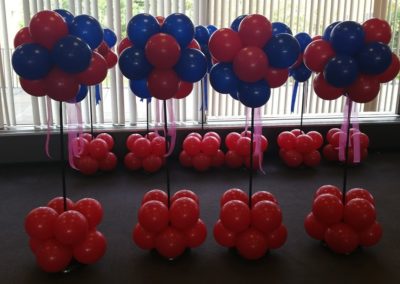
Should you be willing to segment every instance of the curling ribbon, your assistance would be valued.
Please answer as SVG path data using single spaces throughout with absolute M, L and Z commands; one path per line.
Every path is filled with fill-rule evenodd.
M 174 113 L 173 101 L 171 99 L 167 101 L 168 114 L 171 127 L 168 129 L 168 133 L 169 134 L 165 133 L 165 137 L 167 140 L 169 143 L 168 138 L 171 137 L 168 154 L 167 152 L 166 157 L 172 154 L 173 151 L 175 146 L 176 140 L 176 123 Z M 167 121 L 163 122 L 166 123 L 167 123 Z
M 248 113 L 250 113 L 250 109 L 247 107 L 245 107 L 245 129 L 244 131 L 246 132 L 243 132 L 247 134 L 248 129 L 249 125 L 249 118 L 250 114 Z
M 354 159 L 353 162 L 355 163 L 359 163 L 361 160 L 361 153 L 360 140 L 360 136 L 358 135 L 354 135 L 353 144 Z M 355 130 L 354 134 L 355 133 L 359 133 L 360 132 L 359 128 L 358 111 L 356 103 L 353 103 L 353 107 L 352 111 L 353 123 L 352 125 Z
M 345 152 L 347 135 L 350 122 L 350 118 L 354 115 L 354 122 L 352 125 L 355 130 L 354 134 L 355 133 L 359 133 L 359 129 L 358 114 L 357 107 L 351 100 L 347 95 L 346 100 L 343 111 L 344 115 L 343 124 L 342 122 L 341 131 L 345 134 L 340 135 L 339 144 L 339 161 L 345 161 Z M 354 163 L 360 163 L 360 139 L 359 135 L 355 135 L 352 142 L 351 137 L 349 137 L 349 147 L 353 142 L 353 151 L 354 155 L 353 160 Z M 351 110 L 350 117 L 348 117 L 349 113 L 349 107 Z
M 77 143 L 73 143 L 74 139 L 81 136 L 82 132 L 82 115 L 81 108 L 79 102 L 74 104 L 67 104 L 66 107 L 67 116 L 68 130 L 68 157 L 69 163 L 72 168 L 78 170 L 74 162 L 74 156 L 79 158 L 83 151 L 83 140 L 79 139 Z
M 254 119 L 254 138 L 255 142 L 254 157 L 258 158 L 258 167 L 260 171 L 264 174 L 266 174 L 265 173 L 262 166 L 263 158 L 263 153 L 261 147 L 262 124 L 261 119 L 261 113 L 260 108 L 256 108 L 254 111 L 255 118 Z

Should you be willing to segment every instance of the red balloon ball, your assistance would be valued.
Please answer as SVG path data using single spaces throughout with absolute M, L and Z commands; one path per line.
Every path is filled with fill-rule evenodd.
M 353 84 L 348 87 L 347 91 L 349 98 L 355 102 L 360 103 L 366 103 L 371 101 L 376 98 L 379 93 L 380 89 L 380 84 L 378 80 L 374 76 L 370 76 L 362 74 L 360 74 Z
M 340 199 L 338 200 L 342 200 L 342 194 L 341 190 L 337 187 L 333 185 L 324 185 L 320 187 L 319 187 L 315 193 L 314 195 L 314 199 L 323 194 L 329 194 L 334 195 Z
M 186 240 L 185 235 L 178 230 L 172 227 L 168 227 L 162 231 L 156 238 L 155 245 L 157 250 L 159 254 L 168 259 L 173 259 L 181 255 L 185 251 L 186 247 Z
M 313 83 L 313 87 L 316 94 L 316 95 L 322 99 L 327 100 L 334 100 L 338 98 L 344 93 L 344 89 L 334 87 L 327 82 L 326 81 L 323 75 L 323 73 L 320 73 L 314 78 Z
M 317 240 L 323 240 L 325 236 L 325 233 L 327 229 L 327 226 L 316 218 L 315 217 L 313 213 L 312 212 L 307 215 L 307 216 L 304 222 L 304 227 L 308 235 L 313 238 Z
M 103 40 L 101 43 L 95 50 L 97 52 L 102 56 L 105 57 L 110 50 L 110 49 L 106 42 Z
M 137 138 L 133 144 L 133 149 L 132 153 L 136 156 L 140 158 L 144 158 L 151 154 L 151 142 L 146 138 Z
M 117 158 L 115 154 L 111 152 L 108 152 L 106 157 L 103 159 L 99 161 L 99 169 L 103 171 L 111 171 L 115 169 L 117 165 Z
M 85 198 L 81 199 L 75 203 L 74 209 L 84 215 L 88 223 L 89 227 L 89 228 L 93 228 L 100 224 L 102 220 L 103 216 L 103 209 L 101 203 L 95 199 L 91 198 Z
M 319 165 L 321 160 L 321 156 L 319 152 L 320 151 L 314 150 L 311 151 L 303 154 L 303 164 L 309 167 L 315 167 Z
M 26 233 L 32 238 L 40 240 L 46 240 L 52 238 L 54 234 L 53 235 L 55 223 L 58 217 L 58 213 L 54 209 L 47 207 L 39 207 L 34 209 L 29 212 L 25 219 L 25 225 L 24 223 Z
M 330 249 L 337 253 L 342 254 L 348 254 L 354 251 L 358 247 L 359 243 L 359 238 L 357 234 L 352 227 L 344 223 L 337 223 L 328 228 L 325 234 L 325 238 L 324 239 Z
M 184 150 L 180 152 L 179 156 L 179 160 L 182 166 L 187 167 L 193 167 L 192 156 L 188 154 L 185 150 Z
M 76 76 L 69 74 L 57 68 L 53 68 L 49 73 L 44 80 L 46 85 L 47 93 L 48 96 L 53 99 L 62 102 L 68 102 L 74 100 L 79 90 L 79 84 L 77 80 L 76 81 Z
M 210 136 L 207 136 L 206 138 L 205 136 L 201 142 L 201 144 L 200 148 L 203 153 L 207 155 L 212 156 L 216 155 L 219 149 L 220 145 L 220 143 L 218 139 L 214 137 Z
M 368 247 L 372 246 L 378 243 L 382 237 L 383 231 L 381 226 L 376 220 L 373 225 L 363 231 L 359 233 L 360 245 Z
M 239 133 L 235 132 L 230 132 L 225 138 L 225 144 L 229 150 L 235 150 L 237 142 L 241 136 Z
M 53 209 L 59 214 L 63 213 L 65 211 L 64 208 L 64 198 L 62 197 L 55 197 L 47 203 L 47 207 L 49 207 Z M 66 204 L 67 210 L 69 210 L 73 209 L 75 205 L 73 201 L 71 199 L 67 198 L 66 199 Z
M 123 38 L 119 44 L 118 43 L 117 52 L 119 56 L 125 49 L 133 46 L 133 44 L 128 38 L 124 38 L 124 40 Z
M 206 171 L 210 168 L 211 164 L 211 157 L 201 152 L 192 157 L 192 162 L 194 169 L 201 172 Z
M 175 96 L 173 97 L 176 99 L 181 99 L 186 97 L 191 94 L 191 93 L 193 89 L 193 83 L 188 82 L 184 81 L 180 81 L 179 84 L 178 90 Z
M 91 133 L 83 133 L 78 137 L 80 137 L 87 140 L 88 142 L 92 141 L 93 137 L 92 137 Z
M 253 207 L 259 202 L 264 200 L 273 202 L 274 203 L 278 204 L 278 202 L 274 195 L 267 191 L 258 191 L 252 195 L 252 205 Z
M 118 56 L 112 51 L 110 49 L 108 53 L 107 53 L 105 58 L 107 65 L 108 68 L 112 68 L 116 65 L 118 61 Z
M 14 38 L 14 48 L 16 48 L 21 45 L 24 44 L 29 43 L 33 43 L 33 40 L 29 31 L 29 27 L 23 27 L 17 32 Z
M 248 156 L 250 155 L 251 139 L 248 137 L 240 137 L 237 142 L 236 145 L 235 151 L 240 155 L 243 156 Z
M 297 137 L 300 135 L 304 134 L 304 132 L 302 130 L 298 129 L 291 129 L 293 130 L 289 131 Z
M 187 229 L 183 232 L 185 236 L 187 246 L 190 248 L 194 248 L 200 246 L 205 240 L 207 235 L 207 231 L 206 227 L 204 223 L 201 219 L 197 219 L 199 220 L 191 227 Z
M 166 147 L 165 138 L 161 136 L 159 136 L 153 138 L 150 143 L 151 151 L 152 154 L 157 156 L 162 157 L 166 154 Z
M 227 229 L 236 233 L 241 232 L 245 230 L 250 226 L 251 222 L 251 215 L 250 210 L 247 204 L 239 200 L 231 200 L 223 205 L 220 212 L 220 218 L 223 224 Z
M 216 154 L 212 157 L 211 158 L 211 163 L 212 167 L 218 168 L 219 167 L 223 166 L 225 162 L 225 156 L 223 152 L 219 149 L 218 149 Z
M 233 232 L 227 229 L 223 224 L 220 219 L 219 219 L 215 225 L 214 224 L 213 233 L 214 237 L 217 243 L 222 246 L 227 247 L 234 247 L 236 242 L 236 234 Z
M 279 227 L 279 228 L 267 235 L 267 242 L 269 249 L 275 249 L 279 248 L 283 246 L 287 239 L 288 232 L 286 226 L 282 224 Z
M 153 154 L 143 158 L 142 163 L 143 168 L 146 172 L 153 173 L 159 171 L 162 166 L 163 162 L 161 157 Z
M 201 50 L 201 48 L 198 42 L 196 41 L 198 40 L 193 39 L 188 46 L 188 48 L 191 48 Z
M 138 157 L 134 154 L 131 152 L 125 155 L 124 161 L 124 165 L 130 170 L 134 171 L 139 169 L 142 168 L 142 159 Z
M 138 220 L 141 226 L 146 230 L 153 233 L 158 233 L 165 229 L 168 225 L 169 219 L 169 214 L 167 206 L 161 202 L 156 200 L 152 200 L 143 204 L 140 208 L 138 214 Z
M 106 251 L 107 247 L 107 241 L 102 233 L 94 229 L 89 232 L 85 240 L 77 245 L 73 249 L 73 255 L 76 260 L 81 263 L 86 264 L 92 264 L 100 260 L 104 255 Z
M 68 35 L 68 28 L 67 24 L 61 15 L 53 11 L 44 10 L 35 14 L 31 19 L 29 25 L 29 31 L 34 42 L 38 43 L 43 46 L 50 50 L 51 50 L 54 44 L 63 37 Z
M 165 20 L 165 17 L 161 16 L 157 16 L 154 18 L 156 18 L 160 26 L 162 26 Z
M 19 79 L 21 87 L 25 92 L 33 96 L 38 97 L 45 96 L 47 93 L 46 84 L 45 80 L 27 80 L 21 77 Z
M 303 153 L 308 153 L 312 151 L 314 143 L 312 138 L 308 135 L 306 134 L 302 134 L 296 137 L 296 144 L 295 148 L 298 152 Z
M 323 147 L 323 156 L 329 161 L 338 161 L 338 149 L 335 149 L 334 145 L 328 144 Z
M 318 149 L 323 145 L 324 140 L 322 135 L 317 131 L 311 131 L 307 132 L 307 135 L 311 137 L 313 141 L 313 149 L 317 150 Z
M 80 157 L 85 156 L 89 154 L 89 143 L 87 139 L 80 137 L 76 137 L 72 139 L 72 149 L 74 157 Z
M 289 70 L 287 69 L 273 68 L 269 66 L 270 67 L 267 67 L 264 75 L 264 79 L 267 81 L 270 88 L 277 88 L 283 85 L 287 80 L 289 76 Z
M 342 138 L 344 142 L 346 140 L 345 136 L 346 138 L 346 133 L 342 132 L 344 131 L 339 131 L 335 133 L 334 133 L 331 138 L 331 142 L 329 143 L 331 143 L 333 147 L 338 148 L 340 143 L 340 141 Z
M 377 75 L 375 77 L 378 82 L 383 83 L 388 82 L 392 80 L 396 77 L 400 70 L 400 61 L 397 55 L 393 53 L 392 54 L 392 59 L 391 64 L 384 72 Z
M 220 200 L 220 206 L 221 208 L 228 202 L 232 200 L 238 200 L 243 202 L 246 204 L 250 203 L 249 202 L 249 198 L 247 194 L 248 193 L 246 193 L 240 189 L 236 188 L 232 188 L 224 192 Z
M 152 96 L 160 100 L 166 100 L 174 97 L 178 93 L 180 79 L 174 70 L 170 69 L 159 69 L 155 68 L 150 74 L 147 82 L 148 88 Z
M 230 168 L 238 168 L 242 166 L 244 162 L 244 160 L 242 156 L 240 155 L 235 151 L 229 150 L 225 155 L 225 161 L 226 165 Z
M 199 153 L 200 153 L 201 147 L 201 143 L 202 145 L 201 139 L 192 135 L 185 138 L 182 146 L 184 150 L 188 155 L 193 156 Z
M 252 226 L 264 233 L 269 234 L 275 230 L 281 225 L 282 221 L 282 213 L 280 208 L 275 202 L 264 200 L 259 202 L 252 206 L 251 213 Z
M 332 144 L 332 138 L 333 134 L 337 133 L 335 132 L 339 132 L 342 130 L 339 128 L 332 128 L 327 132 L 326 137 L 327 141 Z
M 154 66 L 157 68 L 164 69 L 172 68 L 178 61 L 180 56 L 180 47 L 178 43 L 173 36 L 165 33 L 158 33 L 148 38 L 145 48 L 145 52 L 147 60 Z
M 236 247 L 240 255 L 246 259 L 251 260 L 255 260 L 260 258 L 264 256 L 268 250 L 268 246 L 266 238 L 261 232 L 253 228 L 249 228 L 238 235 L 236 241 Z
M 153 131 L 149 132 L 145 135 L 145 139 L 146 138 L 152 142 L 154 138 L 158 137 L 162 137 L 156 132 Z
M 219 142 L 219 143 L 221 142 L 221 138 L 219 134 L 218 133 L 213 131 L 210 131 L 204 134 L 204 138 L 211 136 L 211 137 L 215 137 Z
M 329 42 L 322 39 L 320 39 L 311 42 L 306 48 L 303 55 L 304 64 L 312 71 L 317 72 L 322 72 L 325 66 L 330 59 L 335 56 L 335 52 Z
M 199 199 L 198 197 L 193 191 L 185 189 L 183 189 L 176 192 L 176 193 L 172 195 L 171 200 L 171 204 L 175 202 L 178 199 L 182 197 L 186 197 L 191 199 L 195 201 L 198 205 L 199 203 Z
M 385 44 L 387 44 L 390 42 L 392 33 L 391 28 L 388 22 L 384 20 L 376 18 L 371 18 L 364 22 L 362 25 L 365 35 L 364 41 L 367 43 L 376 42 L 381 42 Z
M 170 221 L 172 226 L 176 228 L 181 230 L 187 229 L 195 224 L 199 218 L 199 207 L 197 203 L 192 199 L 188 197 L 182 197 L 177 199 L 171 204 L 170 211 Z
M 313 202 L 312 211 L 315 217 L 321 222 L 326 225 L 332 225 L 338 223 L 342 220 L 343 216 L 343 205 L 341 200 L 337 196 L 330 194 L 322 194 L 317 197 Z
M 298 152 L 299 151 L 292 149 L 294 150 L 288 150 L 282 153 L 283 160 L 286 165 L 293 168 L 298 167 L 303 163 L 303 158 L 302 154 Z
M 272 25 L 270 21 L 264 16 L 259 14 L 253 14 L 245 17 L 241 22 L 239 26 L 239 35 L 242 42 L 244 46 L 253 46 L 263 48 L 264 46 L 272 36 Z
M 80 157 L 79 160 L 78 164 L 77 164 L 79 171 L 85 175 L 91 175 L 95 173 L 96 173 L 99 168 L 99 164 L 98 161 L 90 156 L 82 156 L 84 157 Z
M 249 46 L 241 49 L 236 55 L 233 62 L 233 69 L 235 73 L 239 79 L 245 82 L 255 82 L 261 80 L 265 75 L 267 68 L 268 64 L 268 60 L 266 55 L 261 48 L 253 46 Z
M 77 80 L 78 80 L 80 84 L 89 85 L 95 85 L 99 84 L 105 79 L 107 75 L 107 71 L 108 67 L 106 59 L 103 56 L 96 52 L 93 52 L 89 67 L 85 70 L 84 71 L 77 74 Z
M 354 198 L 346 203 L 344 210 L 344 222 L 351 226 L 354 230 L 360 231 L 364 230 L 371 226 L 376 220 L 376 214 L 375 207 L 368 201 L 364 199 L 358 198 Z
M 364 189 L 360 188 L 352 188 L 354 189 L 350 189 L 346 194 L 346 203 L 353 199 L 357 198 L 361 198 L 366 200 L 370 202 L 373 205 L 375 205 L 375 201 L 374 198 L 370 192 Z
M 142 205 L 147 202 L 150 201 L 154 200 L 159 201 L 162 203 L 166 206 L 168 206 L 168 197 L 167 193 L 161 190 L 157 189 L 153 189 L 145 193 L 142 199 L 141 205 Z
M 92 157 L 98 160 L 106 159 L 108 152 L 109 154 L 108 145 L 105 140 L 98 138 L 94 138 L 89 144 L 89 152 L 91 156 Z
M 54 273 L 63 271 L 70 263 L 72 259 L 72 252 L 70 247 L 63 245 L 55 239 L 50 239 L 43 242 L 38 248 L 36 252 L 36 261 L 40 268 L 46 272 Z
M 354 144 L 356 139 L 359 139 L 360 143 L 360 147 L 363 148 L 367 148 L 369 145 L 369 137 L 365 134 L 361 132 L 354 132 L 351 136 L 351 142 L 353 146 Z
M 209 49 L 211 54 L 217 61 L 222 62 L 232 62 L 234 58 L 239 51 L 243 46 L 239 34 L 231 29 L 227 28 L 223 28 L 214 32 L 211 36 L 209 42 Z
M 66 211 L 59 215 L 54 225 L 54 234 L 56 239 L 61 243 L 65 245 L 75 245 L 81 242 L 85 239 L 87 235 L 89 230 L 89 226 L 88 221 L 85 216 L 81 213 L 75 210 Z
M 129 151 L 133 152 L 134 150 L 134 143 L 137 139 L 142 138 L 143 138 L 143 136 L 137 133 L 136 133 L 129 135 L 126 141 L 126 145 L 129 150 Z
M 292 133 L 288 131 L 283 131 L 285 132 L 282 132 L 278 135 L 277 142 L 280 148 L 282 148 L 286 150 L 290 150 L 295 148 L 296 146 L 296 136 Z
M 132 233 L 132 239 L 136 245 L 140 248 L 145 250 L 149 250 L 155 248 L 155 240 L 156 236 L 152 233 L 146 230 L 138 223 L 135 227 Z

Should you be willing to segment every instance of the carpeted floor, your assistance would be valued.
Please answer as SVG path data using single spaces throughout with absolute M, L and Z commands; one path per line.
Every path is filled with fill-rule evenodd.
M 84 197 L 93 197 L 102 202 L 105 213 L 100 229 L 108 239 L 108 249 L 104 258 L 96 264 L 76 270 L 69 274 L 46 274 L 39 270 L 28 247 L 28 239 L 23 228 L 24 217 L 32 208 L 42 205 L 61 193 L 59 169 L 55 164 L 10 165 L 0 167 L 0 248 L 2 259 L 0 266 L 0 283 L 75 283 L 217 283 L 400 283 L 400 189 L 399 185 L 400 153 L 375 153 L 370 156 L 365 164 L 349 170 L 349 186 L 368 188 L 376 198 L 378 217 L 384 228 L 384 237 L 378 245 L 372 248 L 360 250 L 348 256 L 336 255 L 305 235 L 302 221 L 311 208 L 311 199 L 316 188 L 323 184 L 333 184 L 341 186 L 342 169 L 336 165 L 324 164 L 316 169 L 287 169 L 278 161 L 265 161 L 266 175 L 256 174 L 254 182 L 254 190 L 268 190 L 275 194 L 281 205 L 289 234 L 287 242 L 283 248 L 273 251 L 261 260 L 253 262 L 243 260 L 235 254 L 217 245 L 212 236 L 212 228 L 219 214 L 219 198 L 224 191 L 232 187 L 248 189 L 247 171 L 222 169 L 206 173 L 197 173 L 191 170 L 183 169 L 176 163 L 172 162 L 171 171 L 173 192 L 184 187 L 193 190 L 199 195 L 201 203 L 201 216 L 206 223 L 209 233 L 204 245 L 185 254 L 171 263 L 155 254 L 136 248 L 131 240 L 131 231 L 137 220 L 137 212 L 142 195 L 149 189 L 165 187 L 165 173 L 161 172 L 154 175 L 127 172 L 123 167 L 112 173 L 86 177 L 68 170 L 67 180 L 69 197 L 75 200 Z

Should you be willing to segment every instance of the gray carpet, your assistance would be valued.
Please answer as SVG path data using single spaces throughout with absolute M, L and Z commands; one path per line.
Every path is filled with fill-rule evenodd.
M 376 199 L 378 218 L 384 229 L 384 237 L 376 247 L 356 251 L 350 256 L 336 255 L 305 235 L 302 221 L 311 208 L 311 199 L 316 188 L 323 184 L 334 184 L 341 186 L 342 169 L 338 165 L 323 164 L 317 169 L 288 169 L 276 160 L 265 160 L 266 175 L 256 174 L 254 182 L 255 190 L 268 190 L 275 194 L 281 205 L 289 235 L 288 240 L 283 248 L 273 251 L 261 260 L 253 262 L 243 260 L 234 253 L 217 245 L 212 236 L 212 227 L 218 216 L 220 195 L 230 187 L 248 188 L 247 171 L 222 169 L 204 173 L 197 173 L 191 170 L 183 169 L 174 161 L 171 167 L 172 185 L 173 191 L 183 188 L 188 188 L 198 193 L 201 203 L 201 217 L 205 220 L 209 233 L 206 241 L 202 247 L 187 252 L 180 258 L 172 262 L 163 259 L 156 254 L 141 250 L 134 246 L 131 240 L 131 231 L 137 220 L 137 212 L 142 195 L 148 190 L 154 188 L 164 188 L 165 172 L 152 175 L 130 173 L 121 167 L 114 173 L 85 177 L 68 170 L 67 180 L 69 197 L 75 200 L 84 197 L 94 197 L 103 203 L 105 216 L 100 228 L 108 240 L 108 249 L 104 258 L 96 264 L 76 270 L 69 274 L 47 274 L 39 270 L 28 247 L 28 239 L 23 229 L 24 216 L 33 208 L 42 205 L 61 192 L 59 170 L 56 164 L 9 165 L 0 167 L 0 225 L 0 249 L 2 256 L 0 267 L 1 283 L 167 283 L 285 283 L 400 283 L 400 248 L 399 244 L 400 190 L 399 185 L 400 153 L 375 153 L 370 156 L 365 164 L 349 170 L 349 186 L 365 187 L 373 193 Z

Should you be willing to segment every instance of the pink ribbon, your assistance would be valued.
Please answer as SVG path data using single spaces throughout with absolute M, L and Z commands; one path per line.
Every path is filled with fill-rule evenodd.
M 353 148 L 354 158 L 353 162 L 356 163 L 360 163 L 361 159 L 361 152 L 360 141 L 360 137 L 359 135 L 355 135 L 353 141 Z M 359 126 L 358 111 L 357 106 L 354 102 L 353 104 L 353 123 L 352 125 L 355 130 L 354 134 L 355 133 L 360 133 Z
M 166 157 L 172 154 L 173 151 L 175 146 L 176 140 L 176 121 L 175 121 L 173 101 L 170 99 L 168 100 L 167 101 L 167 106 L 169 119 L 170 123 L 170 127 L 168 130 L 169 133 L 168 134 L 171 138 L 171 143 L 169 146 L 169 150 L 167 154 L 166 153 Z M 165 133 L 165 136 L 167 140 L 167 133 Z M 163 122 L 167 124 L 167 121 Z
M 250 109 L 247 107 L 245 107 L 245 133 L 247 133 L 248 129 L 249 123 Z
M 68 157 L 69 163 L 72 168 L 77 170 L 74 161 L 74 156 L 79 158 L 83 151 L 83 141 L 79 139 L 79 143 L 73 143 L 74 139 L 81 136 L 82 132 L 82 114 L 80 105 L 77 103 L 75 104 L 67 104 L 66 107 L 67 114 L 68 132 Z
M 50 134 L 50 125 L 52 121 L 51 101 L 52 100 L 48 97 L 46 97 L 47 118 L 47 131 L 45 145 L 45 151 L 48 158 L 52 159 L 52 157 L 49 150 L 50 140 L 51 139 Z
M 342 134 L 339 138 L 339 161 L 345 161 L 346 154 L 345 153 L 346 149 L 346 145 L 347 135 L 351 117 L 354 113 L 354 121 L 352 125 L 356 133 L 359 132 L 359 126 L 357 106 L 353 103 L 349 97 L 346 97 L 346 100 L 343 111 L 344 115 L 343 122 L 341 128 Z M 353 151 L 354 155 L 353 160 L 354 163 L 360 163 L 360 139 L 357 134 L 352 142 L 349 136 L 349 146 L 353 146 Z M 351 108 L 350 118 L 349 116 L 349 108 Z M 355 145 L 351 145 L 353 141 Z
M 255 117 L 254 118 L 254 136 L 255 146 L 254 153 L 253 153 L 255 158 L 258 157 L 259 169 L 264 175 L 265 173 L 262 166 L 263 158 L 263 153 L 261 147 L 262 124 L 261 119 L 261 112 L 260 108 L 255 108 L 254 113 Z

